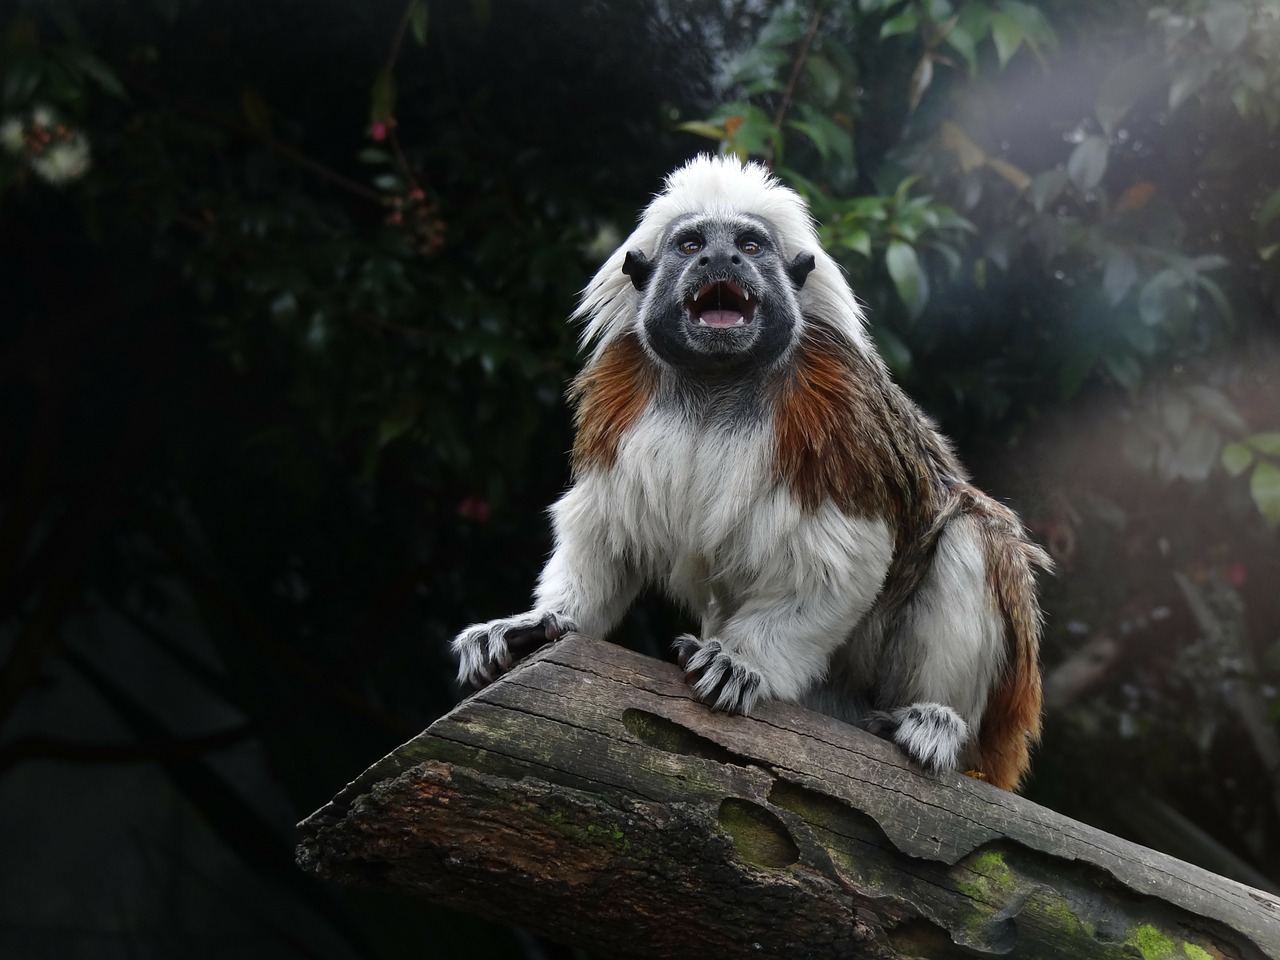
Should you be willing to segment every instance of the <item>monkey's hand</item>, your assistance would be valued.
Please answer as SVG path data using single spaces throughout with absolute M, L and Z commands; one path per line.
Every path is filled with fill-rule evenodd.
M 472 625 L 461 632 L 452 642 L 451 647 L 459 662 L 458 679 L 460 684 L 480 688 L 495 680 L 513 666 L 515 662 L 542 646 L 578 628 L 572 620 L 553 611 L 536 610 L 525 614 Z
M 733 714 L 748 714 L 760 696 L 763 680 L 762 674 L 738 655 L 726 649 L 715 638 L 701 641 L 691 634 L 684 634 L 675 640 L 674 649 L 679 663 L 698 698 L 713 709 Z

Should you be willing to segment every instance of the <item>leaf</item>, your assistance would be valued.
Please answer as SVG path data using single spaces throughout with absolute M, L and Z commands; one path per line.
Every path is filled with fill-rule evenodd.
M 841 84 L 841 78 L 839 73 L 827 58 L 819 54 L 811 54 L 806 62 L 806 66 L 813 82 L 817 101 L 824 106 L 831 106 L 839 96 Z
M 1243 433 L 1248 427 L 1247 423 L 1227 396 L 1219 390 L 1203 384 L 1192 384 L 1184 388 L 1184 392 L 1201 413 L 1225 429 L 1237 433 Z
M 936 241 L 929 243 L 929 248 L 935 251 L 946 260 L 950 278 L 954 279 L 959 273 L 963 261 L 960 252 L 949 244 Z
M 802 105 L 801 109 L 805 120 L 813 130 L 818 131 L 828 150 L 845 166 L 850 167 L 854 166 L 853 140 L 849 129 L 837 122 L 828 114 L 812 108 L 807 105 Z
M 1163 71 L 1158 61 L 1148 56 L 1141 56 L 1123 63 L 1114 69 L 1101 84 L 1095 105 L 1095 114 L 1107 135 L 1113 134 L 1123 119 L 1134 105 L 1157 89 L 1162 81 Z
M 856 229 L 842 236 L 840 240 L 841 245 L 868 258 L 871 256 L 871 240 L 868 231 L 861 229 Z
M 1200 275 L 1197 279 L 1197 287 L 1206 293 L 1213 302 L 1222 319 L 1230 322 L 1234 320 L 1234 313 L 1230 302 L 1221 288 L 1214 280 Z
M 1258 217 L 1259 229 L 1265 229 L 1280 213 L 1280 189 L 1276 189 L 1269 195 L 1260 208 Z
M 959 184 L 959 194 L 962 206 L 965 210 L 973 210 L 981 200 L 984 188 L 983 178 L 978 170 L 963 176 Z
M 915 111 L 932 82 L 933 76 L 933 59 L 931 53 L 926 52 L 921 58 L 912 76 L 910 85 L 908 111 L 910 113 Z
M 1189 429 L 1179 441 L 1175 450 L 1172 465 L 1176 474 L 1191 482 L 1202 482 L 1207 479 L 1218 458 L 1221 439 L 1217 431 L 1206 423 L 1197 423 Z
M 1177 305 L 1173 299 L 1184 291 L 1184 281 L 1177 271 L 1171 268 L 1166 268 L 1154 275 L 1143 287 L 1139 297 L 1139 314 L 1143 322 L 1151 326 L 1157 326 L 1164 322 Z
M 1149 358 L 1154 356 L 1160 344 L 1153 328 L 1142 323 L 1134 323 L 1130 322 L 1123 325 L 1122 332 L 1125 340 L 1143 356 Z
M 429 17 L 429 9 L 425 0 L 412 0 L 409 15 L 409 24 L 410 30 L 415 40 L 420 46 L 425 47 L 427 41 Z
M 1280 456 L 1280 432 L 1261 432 L 1245 438 L 1245 443 L 1258 452 L 1275 456 Z
M 1043 213 L 1046 207 L 1057 199 L 1069 181 L 1067 171 L 1059 169 L 1053 169 L 1041 173 L 1032 178 L 1028 191 L 1028 196 L 1034 209 L 1039 213 Z
M 1032 178 L 1019 167 L 1000 158 L 990 158 L 987 164 L 990 169 L 1011 184 L 1014 188 L 1020 192 L 1024 190 L 1030 185 Z
M 882 26 L 879 36 L 881 40 L 886 39 L 915 30 L 918 25 L 918 15 L 912 10 L 886 20 Z
M 728 132 L 724 127 L 705 121 L 687 121 L 676 125 L 676 130 L 688 132 L 714 140 L 724 140 L 729 138 Z
M 886 266 L 894 283 L 900 298 L 907 307 L 912 320 L 918 317 L 928 300 L 928 282 L 914 248 L 901 240 L 892 240 L 889 245 L 885 257 Z
M 70 65 L 92 78 L 108 94 L 118 99 L 127 100 L 127 94 L 123 84 L 115 72 L 105 63 L 87 50 L 78 47 L 67 50 Z
M 991 14 L 991 34 L 996 47 L 1000 66 L 1003 68 L 1016 52 L 1025 39 L 1022 27 L 1017 20 L 1004 11 L 996 11 Z
M 730 118 L 725 124 L 731 144 L 744 154 L 752 156 L 762 156 L 770 152 L 777 132 L 774 127 L 773 120 L 758 107 L 747 104 L 742 113 Z
M 814 145 L 824 160 L 829 158 L 831 151 L 831 146 L 823 130 L 814 124 L 799 120 L 789 120 L 785 126 L 804 134 Z
M 1125 297 L 1137 279 L 1138 273 L 1136 262 L 1128 252 L 1118 247 L 1112 247 L 1109 251 L 1103 273 L 1103 290 L 1107 299 L 1112 306 L 1118 305 Z
M 1230 476 L 1235 477 L 1241 475 L 1254 462 L 1255 456 L 1252 450 L 1242 443 L 1236 442 L 1230 442 L 1223 447 L 1220 457 L 1221 463 Z
M 1000 0 L 1001 9 L 1018 23 L 1027 42 L 1033 44 L 1037 41 L 1052 44 L 1056 44 L 1056 35 L 1041 10 L 1035 5 L 1014 0 Z
M 1188 98 L 1200 91 L 1212 76 L 1213 66 L 1209 60 L 1193 60 L 1181 67 L 1174 76 L 1171 82 L 1169 92 L 1169 108 L 1174 111 Z
M 1231 91 L 1231 100 L 1237 111 L 1242 118 L 1249 117 L 1258 101 L 1258 97 L 1246 87 L 1239 86 Z
M 1083 192 L 1090 191 L 1100 183 L 1107 167 L 1109 152 L 1109 144 L 1106 138 L 1091 134 L 1076 146 L 1067 162 L 1067 174 L 1071 181 Z
M 1254 467 L 1250 480 L 1250 493 L 1255 503 L 1269 526 L 1273 528 L 1280 524 L 1280 467 L 1268 461 L 1261 461 Z
M 977 58 L 975 41 L 972 34 L 962 25 L 956 24 L 945 34 L 945 42 L 964 58 L 968 67 L 971 77 L 977 73 Z
M 1225 256 L 1218 254 L 1204 254 L 1192 258 L 1192 266 L 1197 272 L 1214 270 L 1219 269 L 1228 265 L 1230 261 Z
M 1102 355 L 1101 359 L 1104 367 L 1116 383 L 1132 392 L 1137 390 L 1141 383 L 1143 371 L 1140 361 L 1132 354 L 1126 352 L 1122 353 L 1113 350 Z
M 1013 248 L 1018 239 L 1010 228 L 998 230 L 987 237 L 984 243 L 984 253 L 1001 271 L 1008 271 L 1012 257 Z
M 981 147 L 977 145 L 963 128 L 953 121 L 947 120 L 941 124 L 939 135 L 944 148 L 954 154 L 963 172 L 968 173 L 984 165 L 987 158 Z
M 757 46 L 778 48 L 788 46 L 804 37 L 808 12 L 798 6 L 788 5 L 777 5 L 769 20 L 761 30 L 757 42 Z
M 742 51 L 730 58 L 722 70 L 724 81 L 729 86 L 742 85 L 746 96 L 750 97 L 766 91 L 781 90 L 781 84 L 776 76 L 788 60 L 785 51 L 757 46 Z
M 378 74 L 371 88 L 370 97 L 370 124 L 383 123 L 394 118 L 396 104 L 397 90 L 395 81 L 389 70 L 385 69 Z
M 1251 12 L 1244 6 L 1234 0 L 1213 0 L 1202 15 L 1202 19 L 1214 50 L 1219 54 L 1230 54 L 1243 42 L 1248 30 Z

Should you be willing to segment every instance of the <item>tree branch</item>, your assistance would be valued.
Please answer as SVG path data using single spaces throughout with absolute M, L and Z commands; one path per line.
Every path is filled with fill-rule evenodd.
M 795 958 L 1031 956 L 1076 957 L 1280 957 L 1280 900 L 1055 814 L 1021 798 L 959 775 L 928 775 L 915 768 L 888 742 L 788 704 L 766 703 L 751 718 L 714 714 L 693 699 L 677 668 L 601 642 L 572 635 L 544 649 L 374 766 L 302 824 L 298 858 L 303 868 L 332 880 L 415 892 L 443 904 L 505 920 L 610 957 Z

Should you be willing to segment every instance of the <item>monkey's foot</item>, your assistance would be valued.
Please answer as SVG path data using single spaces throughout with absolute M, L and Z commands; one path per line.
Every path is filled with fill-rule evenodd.
M 573 621 L 555 612 L 533 611 L 525 614 L 473 625 L 462 631 L 452 642 L 451 647 L 459 662 L 458 683 L 479 688 L 491 682 L 509 670 L 521 657 L 577 628 Z
M 936 771 L 953 770 L 957 768 L 960 750 L 969 735 L 967 725 L 954 709 L 942 704 L 925 702 L 872 715 L 866 727 L 869 731 L 893 741 L 909 756 L 927 770 Z
M 679 663 L 698 698 L 713 709 L 733 714 L 747 714 L 759 698 L 763 682 L 761 674 L 737 654 L 723 648 L 720 642 L 714 639 L 701 641 L 691 634 L 683 634 L 675 640 L 674 649 Z

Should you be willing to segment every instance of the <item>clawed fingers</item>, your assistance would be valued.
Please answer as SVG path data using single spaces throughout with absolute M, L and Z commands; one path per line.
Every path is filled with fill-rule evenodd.
M 688 633 L 676 639 L 675 648 L 677 660 L 685 671 L 686 678 L 699 700 L 718 711 L 735 714 L 747 714 L 759 697 L 762 684 L 762 676 L 740 656 L 725 649 L 719 641 L 712 639 L 701 641 Z
M 525 614 L 474 625 L 462 631 L 452 643 L 452 649 L 458 660 L 458 680 L 459 684 L 480 688 L 494 681 L 530 652 L 576 629 L 572 620 L 555 612 L 536 611 Z

